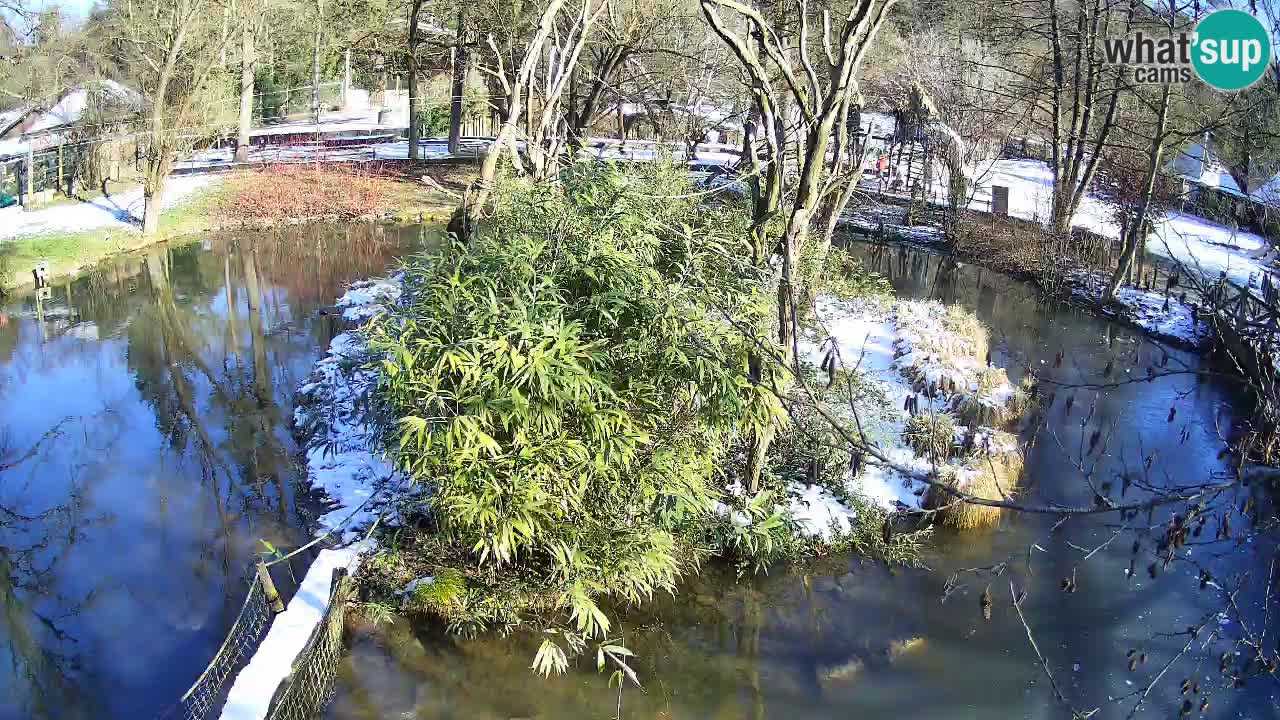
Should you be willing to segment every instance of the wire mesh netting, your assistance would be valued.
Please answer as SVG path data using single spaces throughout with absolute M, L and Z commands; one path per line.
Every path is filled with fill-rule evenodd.
M 289 677 L 284 680 L 275 700 L 267 714 L 267 720 L 311 720 L 318 716 L 328 702 L 334 690 L 338 663 L 343 651 L 343 623 L 347 601 L 350 596 L 351 580 L 344 569 L 334 570 L 330 602 L 326 614 L 295 660 Z
M 237 619 L 229 631 L 223 644 L 202 675 L 183 696 L 178 703 L 160 716 L 160 720 L 203 720 L 212 716 L 225 698 L 227 680 L 255 650 L 270 620 L 271 614 L 262 583 L 255 573 L 249 585 L 249 590 Z
M 313 113 L 315 98 L 311 85 L 301 87 L 272 90 L 256 95 L 255 111 L 262 122 L 305 119 Z M 341 83 L 323 83 L 318 86 L 319 90 L 319 103 L 322 111 L 329 111 L 341 106 L 343 102 L 343 89 Z

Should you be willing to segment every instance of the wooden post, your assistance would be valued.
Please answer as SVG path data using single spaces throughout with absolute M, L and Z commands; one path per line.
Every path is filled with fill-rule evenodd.
M 67 194 L 63 185 L 64 172 L 63 151 L 64 144 L 60 139 L 57 154 L 57 168 L 58 172 L 56 185 L 58 190 Z
M 284 604 L 278 593 L 270 574 L 269 569 L 260 557 L 256 563 L 258 575 L 263 584 L 264 592 L 267 602 L 273 612 L 278 613 L 283 612 L 285 608 Z
M 26 164 L 26 176 L 25 181 L 26 201 L 25 205 L 28 206 L 34 204 L 34 154 L 33 149 L 29 146 L 27 151 Z

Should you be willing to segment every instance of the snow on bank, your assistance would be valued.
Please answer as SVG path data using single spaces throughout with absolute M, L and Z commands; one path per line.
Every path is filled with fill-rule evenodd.
M 1155 227 L 1154 232 L 1147 240 L 1146 249 L 1152 253 L 1178 262 L 1212 281 L 1223 274 L 1238 285 L 1257 287 L 1263 274 L 1268 272 L 1263 255 L 1268 245 L 1265 239 L 1257 235 L 1216 224 L 1202 218 L 1178 212 L 1171 212 Z
M 856 372 L 863 384 L 855 401 L 864 436 L 894 464 L 913 473 L 928 474 L 938 470 L 928 458 L 916 454 L 903 438 L 911 413 L 905 409 L 909 398 L 914 398 L 920 413 L 949 411 L 965 397 L 1008 406 L 1017 391 L 1006 382 L 992 386 L 982 383 L 983 374 L 995 369 L 977 356 L 985 354 L 986 331 L 974 321 L 962 330 L 960 313 L 934 301 L 900 301 L 890 304 L 862 300 L 844 301 L 826 297 L 818 299 L 817 315 L 823 330 L 800 341 L 801 358 L 815 367 L 832 348 L 840 359 L 837 367 Z M 906 473 L 869 458 L 856 477 L 845 475 L 846 488 L 887 509 L 920 509 L 927 486 Z M 824 488 L 796 484 L 791 485 L 788 509 L 795 520 L 810 534 L 830 539 L 832 529 L 848 530 L 855 513 Z M 993 452 L 1017 452 L 1017 448 L 987 441 L 998 434 L 990 428 L 979 428 L 975 441 L 981 447 L 985 442 Z M 918 381 L 938 389 L 932 398 L 916 392 Z M 847 406 L 830 408 L 853 426 L 853 419 Z M 956 476 L 964 479 L 963 460 L 951 460 Z M 983 332 L 983 337 L 972 337 L 972 332 Z
M 343 310 L 343 317 L 346 321 L 356 323 L 366 322 L 381 311 L 386 306 L 398 301 L 402 291 L 400 282 L 396 280 L 389 281 L 381 280 L 367 280 L 353 283 L 335 305 Z
M 1244 285 L 1270 271 L 1259 253 L 1268 246 L 1264 239 L 1254 234 L 1223 226 L 1187 213 L 1172 211 L 1154 225 L 1153 232 L 1146 240 L 1146 251 L 1178 262 L 1212 280 L 1224 272 L 1234 282 Z M 971 171 L 981 182 L 969 207 L 985 211 L 990 209 L 992 184 L 1009 187 L 1009 215 L 1046 224 L 1051 216 L 1053 180 L 1049 166 L 1042 161 L 1025 159 L 1001 159 L 982 163 Z M 1086 195 L 1073 218 L 1073 225 L 1112 239 L 1119 239 L 1120 226 L 1113 218 L 1112 208 L 1103 200 L 1092 195 Z
M 246 668 L 237 676 L 222 713 L 221 720 L 259 720 L 265 717 L 278 686 L 291 672 L 293 662 L 328 610 L 333 572 L 341 567 L 354 574 L 362 555 L 376 547 L 372 538 L 361 538 L 376 520 L 389 490 L 401 485 L 401 478 L 377 451 L 374 429 L 367 419 L 366 406 L 378 379 L 375 370 L 364 367 L 370 353 L 357 330 L 337 334 L 305 383 L 299 388 L 294 424 L 305 438 L 308 478 L 311 487 L 330 502 L 328 510 L 318 518 L 316 535 L 332 535 L 343 546 L 319 552 L 285 612 L 274 618 L 269 632 Z M 366 321 L 400 296 L 400 283 L 395 279 L 356 282 L 337 302 L 346 320 L 358 324 Z
M 376 449 L 375 431 L 368 418 L 368 402 L 378 381 L 377 369 L 365 366 L 370 356 L 360 332 L 353 330 L 341 333 L 332 339 L 327 355 L 317 363 L 309 379 L 299 388 L 294 420 L 299 432 L 306 437 L 306 452 L 309 484 L 332 504 L 332 508 L 318 519 L 319 532 L 336 534 L 344 543 L 353 540 L 362 527 L 372 523 L 380 509 L 376 501 L 402 480 L 388 461 Z M 400 297 L 400 285 L 396 279 L 355 282 L 336 304 L 348 322 L 363 323 L 381 311 L 385 303 L 393 302 Z
M 139 186 L 108 196 L 98 197 L 79 204 L 60 204 L 56 206 L 30 210 L 6 208 L 5 222 L 0 225 L 0 241 L 11 238 L 62 232 L 75 232 L 98 229 L 127 232 L 140 232 L 144 206 L 143 189 Z M 215 176 L 176 176 L 169 179 L 162 200 L 162 208 L 171 208 L 187 200 L 195 193 L 216 184 L 221 179 Z
M 1130 286 L 1121 286 L 1113 303 L 1101 302 L 1108 279 L 1101 274 L 1081 271 L 1068 276 L 1072 294 L 1094 306 L 1104 315 L 1135 325 L 1156 338 L 1192 347 L 1203 347 L 1213 340 L 1213 331 L 1209 325 L 1198 321 L 1192 308 L 1174 296 Z

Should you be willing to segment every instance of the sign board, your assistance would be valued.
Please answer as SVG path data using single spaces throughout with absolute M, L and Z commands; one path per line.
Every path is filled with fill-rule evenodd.
M 991 188 L 991 212 L 995 215 L 1007 217 L 1009 213 L 1008 204 L 1009 188 L 1005 186 L 992 185 Z

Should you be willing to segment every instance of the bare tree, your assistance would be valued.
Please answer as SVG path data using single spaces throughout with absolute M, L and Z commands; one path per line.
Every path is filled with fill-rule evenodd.
M 807 2 L 799 2 L 794 20 L 798 28 L 795 47 L 791 47 L 788 33 L 776 26 L 787 19 L 781 15 L 772 22 L 757 10 L 734 0 L 701 0 L 701 7 L 714 32 L 729 46 L 750 77 L 754 108 L 759 123 L 751 132 L 762 131 L 770 163 L 781 164 L 785 147 L 794 142 L 799 149 L 799 175 L 786 215 L 785 228 L 781 242 L 782 276 L 779 288 L 779 342 L 790 351 L 795 343 L 796 268 L 800 252 L 815 221 L 824 229 L 843 209 L 849 185 L 860 171 L 861 157 L 851 156 L 848 120 L 851 111 L 862 103 L 856 73 L 895 0 L 858 0 L 837 28 L 826 11 L 821 12 L 822 73 L 813 62 L 810 33 L 814 12 Z M 734 13 L 738 24 L 745 24 L 756 42 L 752 43 L 721 16 L 722 9 Z M 794 106 L 800 118 L 794 134 L 787 132 L 783 107 Z M 799 57 L 800 67 L 796 67 L 792 57 Z
M 247 162 L 250 145 L 250 133 L 252 121 L 257 58 L 255 38 L 262 16 L 262 9 L 255 0 L 240 0 L 239 20 L 241 24 L 241 70 L 239 88 L 240 94 L 236 149 L 234 157 L 237 162 Z
M 507 76 L 499 49 L 491 34 L 488 39 L 497 68 L 489 71 L 502 88 L 506 102 L 504 122 L 494 142 L 486 153 L 479 176 L 464 198 L 463 204 L 450 223 L 449 231 L 460 237 L 467 237 L 479 219 L 495 181 L 500 157 L 509 147 L 514 158 L 517 154 L 515 142 L 518 131 L 517 123 L 523 112 L 523 103 L 533 79 L 536 67 L 544 51 L 548 39 L 554 29 L 557 18 L 566 0 L 551 0 L 542 13 L 535 32 L 525 51 L 513 82 Z
M 862 103 L 857 72 L 895 0 L 858 0 L 836 26 L 827 10 L 818 13 L 802 0 L 791 17 L 782 9 L 767 17 L 755 8 L 732 0 L 700 0 L 700 6 L 712 30 L 728 46 L 748 75 L 753 107 L 744 132 L 745 151 L 755 176 L 765 172 L 764 187 L 753 183 L 754 243 L 760 261 L 770 255 L 765 227 L 770 218 L 782 214 L 786 220 L 780 244 L 781 274 L 778 286 L 778 341 L 790 363 L 798 369 L 797 302 L 800 281 L 799 261 L 813 223 L 824 229 L 815 257 L 824 258 L 833 228 L 861 171 L 862 158 L 849 139 L 849 114 Z M 773 432 L 767 431 L 753 438 L 747 475 L 754 493 Z M 795 145 L 799 175 L 783 206 L 782 183 L 788 145 Z M 796 130 L 788 131 L 787 107 L 796 109 Z M 761 357 L 751 361 L 754 380 L 765 369 Z M 816 18 L 822 24 L 818 41 L 811 41 L 811 25 Z M 757 144 L 762 137 L 766 171 L 757 157 Z M 821 49 L 820 67 L 813 62 L 813 44 Z M 727 21 L 722 11 L 733 13 Z M 751 41 L 739 28 L 745 27 Z
M 106 52 L 111 63 L 131 77 L 147 103 L 144 161 L 144 201 L 143 234 L 153 236 L 157 231 L 164 188 L 175 158 L 207 126 L 205 114 L 217 103 L 206 103 L 214 79 L 220 70 L 220 14 L 215 0 L 135 0 L 124 2 L 117 0 L 108 5 L 103 20 L 108 36 Z

